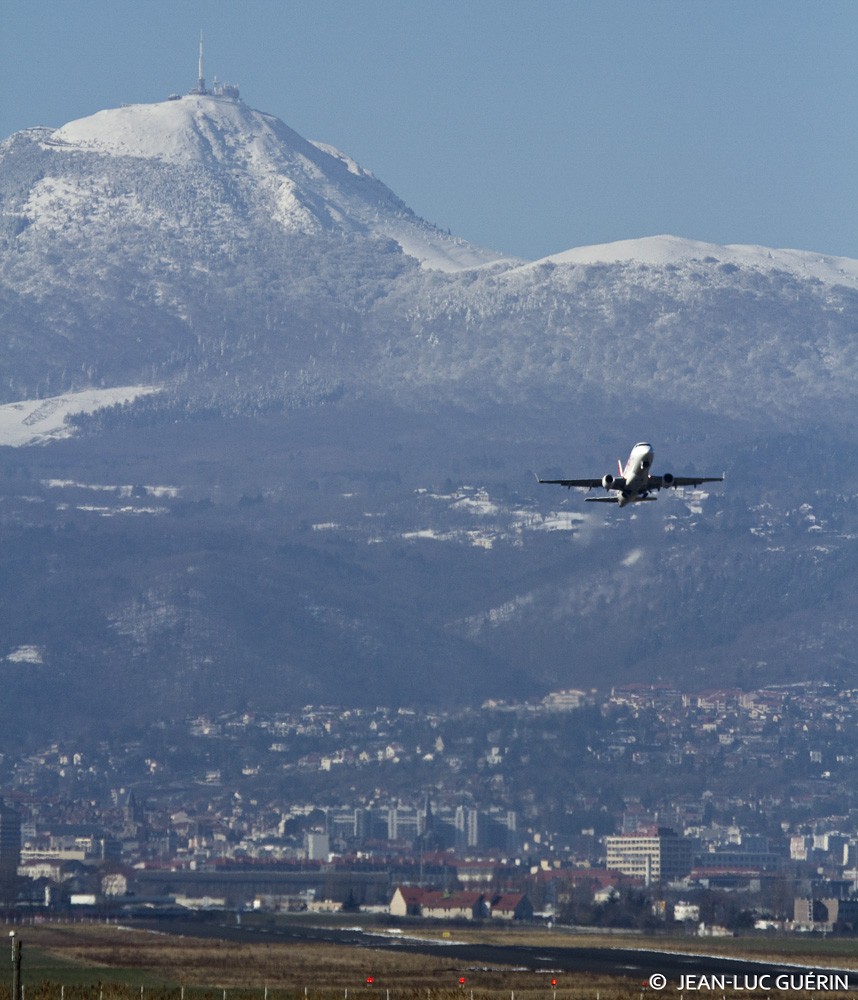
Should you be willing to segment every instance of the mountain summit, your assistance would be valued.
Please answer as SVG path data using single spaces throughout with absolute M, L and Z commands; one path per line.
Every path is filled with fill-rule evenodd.
M 314 398 L 337 390 L 344 352 L 366 356 L 378 346 L 361 340 L 365 306 L 388 295 L 391 281 L 409 273 L 448 275 L 494 264 L 506 268 L 520 263 L 451 236 L 417 216 L 377 178 L 334 147 L 307 141 L 274 116 L 251 109 L 234 95 L 203 92 L 151 104 L 105 110 L 55 129 L 33 127 L 0 142 L 0 307 L 7 377 L 0 389 L 0 403 L 95 387 L 188 381 L 189 372 L 207 373 L 190 381 L 207 394 L 220 378 L 255 395 L 269 397 Z
M 392 240 L 425 267 L 451 271 L 497 261 L 502 256 L 449 236 L 422 220 L 371 173 L 331 146 L 306 140 L 274 116 L 254 110 L 235 97 L 195 93 L 163 102 L 105 110 L 53 130 L 35 129 L 12 138 L 13 147 L 29 140 L 48 155 L 46 175 L 18 210 L 35 224 L 47 224 L 60 213 L 73 221 L 76 207 L 86 198 L 91 213 L 100 202 L 105 211 L 133 216 L 149 209 L 138 194 L 113 191 L 105 168 L 103 189 L 79 188 L 74 167 L 86 165 L 97 178 L 101 159 L 131 161 L 167 189 L 195 180 L 196 203 L 191 210 L 198 220 L 216 228 L 232 214 L 268 218 L 287 232 L 309 235 L 334 232 L 350 232 Z

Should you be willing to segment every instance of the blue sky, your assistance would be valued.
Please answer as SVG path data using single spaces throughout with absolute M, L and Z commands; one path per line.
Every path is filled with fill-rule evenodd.
M 750 243 L 858 257 L 858 0 L 420 0 L 5 0 L 0 8 L 0 137 L 33 125 L 55 125 L 124 103 L 157 101 L 195 84 L 198 31 L 205 31 L 206 76 L 237 83 L 249 105 L 275 114 L 304 136 L 334 144 L 373 172 L 424 218 L 484 246 L 532 259 L 577 246 L 663 233 L 722 243 Z

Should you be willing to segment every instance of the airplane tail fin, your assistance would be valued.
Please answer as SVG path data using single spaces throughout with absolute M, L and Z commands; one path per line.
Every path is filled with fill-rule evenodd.
M 623 469 L 622 464 L 620 459 L 618 457 L 618 473 L 619 477 L 623 477 Z

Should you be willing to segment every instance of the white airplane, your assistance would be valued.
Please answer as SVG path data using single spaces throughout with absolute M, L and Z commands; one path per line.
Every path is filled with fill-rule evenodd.
M 723 477 L 681 477 L 666 473 L 660 476 L 654 476 L 650 474 L 654 453 L 650 443 L 641 442 L 634 445 L 624 468 L 618 460 L 619 475 L 615 477 L 609 473 L 598 479 L 575 479 L 537 480 L 541 483 L 562 485 L 568 488 L 579 487 L 591 489 L 601 487 L 608 491 L 616 491 L 617 496 L 587 497 L 588 502 L 617 503 L 621 507 L 633 502 L 650 501 L 658 499 L 652 493 L 663 488 L 675 488 L 681 486 L 696 486 L 706 482 L 723 481 Z

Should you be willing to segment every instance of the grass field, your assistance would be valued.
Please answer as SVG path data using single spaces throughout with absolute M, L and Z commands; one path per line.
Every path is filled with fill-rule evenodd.
M 669 990 L 660 994 L 622 977 L 556 973 L 557 987 L 551 985 L 553 975 L 506 967 L 472 968 L 448 958 L 320 943 L 279 943 L 249 944 L 183 937 L 100 924 L 61 924 L 15 927 L 23 946 L 24 1000 L 303 1000 L 580 1000 L 638 1000 L 680 996 Z M 858 942 L 842 939 L 643 939 L 639 937 L 580 935 L 524 929 L 455 929 L 456 939 L 502 944 L 631 947 L 783 960 L 821 969 L 827 966 L 858 968 Z M 0 978 L 0 1000 L 11 1000 L 11 967 L 9 979 Z M 742 997 L 764 1000 L 768 994 L 741 993 Z M 813 999 L 835 1000 L 837 993 L 824 993 Z M 709 1000 L 716 994 L 703 991 L 693 994 Z M 775 994 L 812 1000 L 808 994 Z M 444 932 L 420 930 L 423 937 Z

